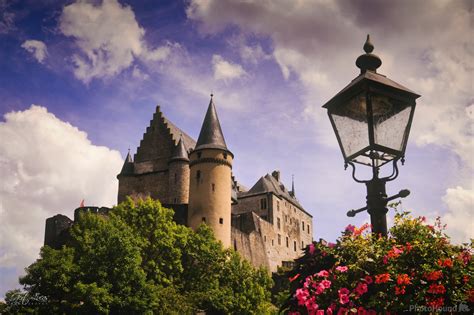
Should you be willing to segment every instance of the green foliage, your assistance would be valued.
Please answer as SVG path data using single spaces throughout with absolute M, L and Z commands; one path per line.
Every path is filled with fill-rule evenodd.
M 283 308 L 294 314 L 306 314 L 320 310 L 328 314 L 346 314 L 350 313 L 371 314 L 393 312 L 413 311 L 415 307 L 424 307 L 436 310 L 443 306 L 448 307 L 458 306 L 462 303 L 471 309 L 474 296 L 473 286 L 474 266 L 472 259 L 472 243 L 459 246 L 450 244 L 449 239 L 443 232 L 443 228 L 438 217 L 435 226 L 426 225 L 423 218 L 413 218 L 405 212 L 396 214 L 395 221 L 388 238 L 377 237 L 368 232 L 368 225 L 358 228 L 349 225 L 336 244 L 327 244 L 323 242 L 316 242 L 308 246 L 303 257 L 298 260 L 296 266 L 288 275 L 291 280 L 290 296 Z
M 9 313 L 29 313 L 49 314 L 53 313 L 98 314 L 118 313 L 133 314 L 155 313 L 160 314 L 192 314 L 202 309 L 210 314 L 264 314 L 272 312 L 269 291 L 273 282 L 265 269 L 255 269 L 232 250 L 226 249 L 215 239 L 211 229 L 203 224 L 195 233 L 189 228 L 176 224 L 173 220 L 173 211 L 150 199 L 134 202 L 130 199 L 116 207 L 107 216 L 83 213 L 70 230 L 71 237 L 69 243 L 59 250 L 43 246 L 39 259 L 26 269 L 26 275 L 19 280 L 26 292 L 9 291 L 5 307 Z M 47 302 L 36 305 L 14 302 L 21 299 L 25 300 L 34 295 L 42 297 Z

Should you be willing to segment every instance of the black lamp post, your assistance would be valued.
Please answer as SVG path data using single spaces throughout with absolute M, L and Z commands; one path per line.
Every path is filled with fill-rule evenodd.
M 347 215 L 353 217 L 356 213 L 367 210 L 371 217 L 372 231 L 377 234 L 387 235 L 386 206 L 389 201 L 399 197 L 405 197 L 409 195 L 409 190 L 402 190 L 396 195 L 387 198 L 385 187 L 386 182 L 393 180 L 398 176 L 397 160 L 404 162 L 404 155 L 416 104 L 415 100 L 420 96 L 383 75 L 377 73 L 376 70 L 382 63 L 380 58 L 372 53 L 374 48 L 368 35 L 363 48 L 366 53 L 357 58 L 356 63 L 361 72 L 352 82 L 326 103 L 323 107 L 327 109 L 329 117 L 345 161 L 345 169 L 349 164 L 352 168 L 352 176 L 356 182 L 365 183 L 367 188 L 367 206 L 356 210 L 349 211 Z M 372 168 L 372 178 L 368 180 L 361 180 L 355 177 L 355 164 L 367 165 Z M 379 167 L 391 162 L 393 168 L 391 176 L 379 177 Z

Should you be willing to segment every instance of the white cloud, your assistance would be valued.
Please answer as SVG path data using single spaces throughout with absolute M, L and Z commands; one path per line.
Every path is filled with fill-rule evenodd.
M 442 222 L 447 224 L 447 233 L 455 243 L 470 243 L 470 238 L 474 238 L 474 217 L 473 213 L 474 205 L 474 189 L 468 189 L 458 186 L 456 187 L 447 189 L 446 194 L 443 198 L 443 200 L 448 207 L 448 212 L 442 216 Z
M 33 56 L 39 63 L 43 63 L 43 62 L 47 55 L 47 48 L 44 42 L 36 40 L 26 40 L 26 41 L 22 43 L 21 47 L 23 48 L 33 55 Z
M 220 55 L 213 55 L 212 60 L 213 67 L 214 71 L 214 79 L 219 80 L 231 80 L 239 78 L 245 76 L 246 74 L 245 70 L 243 69 L 241 65 L 224 60 Z
M 64 7 L 60 19 L 59 28 L 63 34 L 74 38 L 77 45 L 81 49 L 81 54 L 75 54 L 72 59 L 75 67 L 74 75 L 86 84 L 95 78 L 101 79 L 115 76 L 125 69 L 131 66 L 136 58 L 155 62 L 165 60 L 171 52 L 170 43 L 154 49 L 149 48 L 143 37 L 146 31 L 137 23 L 133 10 L 128 6 L 122 5 L 116 0 L 105 0 L 96 5 L 83 1 L 78 1 Z
M 6 113 L 4 122 L 0 122 L 0 152 L 0 174 L 2 174 L 2 184 L 0 188 L 0 221 L 2 225 L 0 232 L 0 269 L 2 281 L 0 295 L 12 287 L 5 287 L 14 282 L 27 266 L 34 262 L 43 243 L 46 218 L 61 213 L 73 218 L 73 211 L 83 198 L 90 205 L 110 206 L 116 202 L 118 184 L 115 176 L 119 172 L 123 162 L 119 152 L 100 146 L 93 145 L 87 137 L 86 133 L 59 119 L 40 106 L 33 105 L 25 111 Z

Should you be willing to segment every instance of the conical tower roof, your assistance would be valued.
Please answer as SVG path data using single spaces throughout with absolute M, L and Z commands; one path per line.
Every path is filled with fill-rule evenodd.
M 211 98 L 207 112 L 203 123 L 201 129 L 195 149 L 195 150 L 204 149 L 221 149 L 230 152 L 227 147 L 225 141 L 215 107 L 213 100 L 213 96 L 211 93 Z
M 172 161 L 180 161 L 178 160 L 185 161 L 189 161 L 188 154 L 182 137 L 180 137 L 180 139 L 177 145 L 174 149 L 172 155 L 170 159 L 170 163 Z
M 127 155 L 120 173 L 120 175 L 124 175 L 133 174 L 134 172 L 134 166 L 132 158 L 130 154 L 130 150 L 129 150 Z

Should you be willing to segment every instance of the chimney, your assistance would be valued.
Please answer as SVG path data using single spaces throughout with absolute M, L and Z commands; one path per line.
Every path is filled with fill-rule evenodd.
M 276 170 L 272 172 L 272 175 L 279 183 L 280 179 L 280 171 Z

